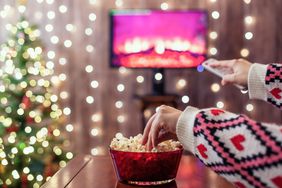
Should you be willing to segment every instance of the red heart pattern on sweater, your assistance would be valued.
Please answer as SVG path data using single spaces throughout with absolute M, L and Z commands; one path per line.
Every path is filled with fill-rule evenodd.
M 243 183 L 239 182 L 234 182 L 235 186 L 239 188 L 246 188 L 246 187 Z
M 278 176 L 276 177 L 271 179 L 271 180 L 278 188 L 282 188 L 282 176 Z
M 208 157 L 207 153 L 206 155 L 207 149 L 203 144 L 201 144 L 197 146 L 197 148 L 201 156 L 206 159 L 208 158 Z
M 243 142 L 245 141 L 245 137 L 241 134 L 239 134 L 231 138 L 231 141 L 237 150 L 242 151 L 244 150 L 244 146 L 242 145 L 242 141 Z
M 212 109 L 211 112 L 214 116 L 217 116 L 221 114 L 222 113 L 224 113 L 224 111 L 219 109 Z
M 282 90 L 279 88 L 275 88 L 271 90 L 270 93 L 277 99 L 281 99 L 282 97 L 280 94 Z

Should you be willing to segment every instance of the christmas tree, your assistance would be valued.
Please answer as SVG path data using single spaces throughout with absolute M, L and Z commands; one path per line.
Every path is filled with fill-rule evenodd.
M 65 120 L 62 111 L 59 107 L 58 102 L 58 97 L 52 93 L 53 85 L 52 87 L 51 77 L 54 72 L 53 68 L 54 66 L 53 62 L 44 62 L 44 50 L 39 39 L 40 31 L 34 26 L 30 25 L 28 21 L 22 16 L 19 22 L 15 25 L 7 25 L 6 27 L 10 32 L 10 36 L 7 42 L 1 45 L 0 58 L 0 158 L 0 187 L 39 187 L 61 167 L 65 165 L 67 161 L 73 157 L 73 153 L 64 151 L 66 142 L 64 133 L 61 128 Z

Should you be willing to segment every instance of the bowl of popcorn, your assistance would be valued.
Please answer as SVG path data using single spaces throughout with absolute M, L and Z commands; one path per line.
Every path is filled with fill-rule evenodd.
M 183 150 L 183 148 L 179 142 L 170 140 L 163 142 L 158 144 L 158 146 L 150 151 L 146 150 L 146 146 L 141 144 L 142 135 L 140 134 L 134 137 L 127 138 L 118 133 L 111 143 L 109 151 L 111 156 L 112 161 L 118 180 L 123 183 L 142 185 L 156 185 L 168 183 L 174 180 L 176 176 Z

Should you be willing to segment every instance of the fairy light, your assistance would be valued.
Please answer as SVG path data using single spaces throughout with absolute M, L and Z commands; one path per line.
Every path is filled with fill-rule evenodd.
M 220 15 L 221 14 L 217 11 L 213 11 L 211 14 L 212 18 L 215 19 L 219 19 Z
M 213 40 L 217 39 L 218 35 L 216 31 L 213 31 L 209 33 L 209 37 Z
M 34 176 L 31 174 L 30 173 L 27 177 L 27 178 L 29 181 L 33 181 L 34 180 Z
M 126 74 L 127 73 L 127 69 L 126 68 L 122 66 L 123 67 L 119 67 L 119 69 L 118 69 L 120 74 Z
M 184 88 L 185 87 L 187 83 L 185 79 L 179 79 L 176 84 L 176 88 L 179 90 Z
M 90 53 L 94 51 L 94 49 L 93 45 L 87 45 L 86 48 L 85 48 L 88 53 Z
M 86 101 L 89 105 L 90 104 L 94 103 L 94 97 L 90 96 L 88 96 L 86 97 Z
M 70 32 L 74 32 L 75 28 L 73 24 L 67 24 L 65 27 L 66 30 Z
M 71 40 L 66 40 L 64 41 L 64 45 L 66 48 L 70 48 L 72 45 L 72 44 Z
M 124 84 L 119 84 L 117 85 L 117 89 L 119 92 L 123 92 L 125 89 L 125 88 Z
M 36 177 L 37 181 L 42 181 L 43 180 L 43 176 L 41 175 L 37 175 Z
M 96 18 L 96 14 L 92 13 L 90 13 L 88 17 L 90 21 L 94 22 L 95 21 L 97 17 Z
M 73 125 L 71 124 L 67 124 L 65 128 L 67 132 L 72 132 L 74 129 Z
M 48 32 L 52 32 L 54 28 L 53 29 L 53 25 L 49 24 L 48 23 L 45 27 L 45 30 Z
M 54 11 L 48 11 L 47 14 L 47 18 L 51 20 L 55 18 L 56 15 Z
M 117 109 L 118 108 L 122 108 L 123 106 L 123 102 L 121 101 L 116 101 L 115 105 Z
M 217 108 L 223 108 L 224 107 L 224 103 L 222 101 L 218 101 L 216 104 Z
M 253 17 L 251 16 L 246 16 L 244 19 L 245 24 L 249 25 L 253 23 L 254 21 Z
M 93 114 L 91 117 L 91 120 L 94 122 L 98 122 L 102 120 L 102 115 L 99 113 L 95 113 L 97 114 Z
M 99 153 L 97 148 L 92 148 L 91 150 L 91 154 L 94 156 L 98 155 L 98 153 Z
M 93 31 L 91 28 L 86 28 L 85 30 L 85 34 L 88 36 L 92 35 Z
M 27 134 L 31 133 L 32 129 L 30 126 L 26 126 L 28 127 L 25 127 L 25 131 Z
M 144 81 L 144 77 L 140 75 L 136 77 L 136 81 L 139 83 L 143 83 Z
M 67 78 L 66 74 L 63 73 L 59 75 L 59 79 L 62 81 L 65 81 Z
M 69 152 L 66 153 L 66 158 L 70 160 L 71 159 L 73 158 L 73 153 Z
M 168 3 L 164 2 L 165 3 L 161 3 L 160 8 L 163 10 L 167 10 L 169 7 Z
M 212 46 L 209 50 L 209 53 L 212 55 L 216 55 L 217 53 L 217 48 L 213 47 Z
M 123 115 L 119 115 L 117 118 L 117 122 L 120 123 L 124 123 L 125 121 L 125 116 Z
M 66 115 L 70 115 L 71 113 L 71 109 L 69 107 L 65 107 L 63 110 L 63 113 Z
M 99 82 L 95 80 L 93 80 L 93 82 L 92 80 L 90 84 L 92 88 L 98 88 L 99 84 Z
M 190 98 L 186 95 L 184 95 L 181 99 L 184 104 L 187 104 L 189 102 Z
M 59 42 L 59 38 L 56 36 L 52 36 L 50 39 L 51 43 L 53 44 L 57 44 Z
M 68 93 L 69 92 L 64 91 L 60 92 L 60 97 L 63 99 L 67 99 L 69 95 Z
M 53 135 L 57 137 L 60 136 L 60 130 L 56 129 L 54 130 L 53 131 Z
M 94 72 L 93 71 L 94 69 L 92 65 L 88 65 L 85 67 L 85 71 L 88 73 Z
M 220 85 L 217 83 L 213 83 L 211 86 L 211 91 L 215 93 L 219 91 L 220 89 Z
M 246 48 L 242 48 L 244 49 L 241 49 L 240 53 L 242 57 L 248 57 L 250 53 L 248 49 Z
M 54 2 L 54 0 L 46 0 L 46 3 L 50 5 L 52 5 Z
M 250 112 L 254 110 L 254 106 L 251 104 L 247 104 L 246 106 L 246 110 Z
M 91 131 L 91 135 L 93 136 L 97 136 L 99 134 L 99 130 L 97 128 L 93 128 Z
M 26 7 L 24 5 L 20 5 L 19 7 L 18 5 L 18 10 L 20 13 L 24 13 L 26 11 Z
M 154 76 L 155 80 L 159 81 L 162 80 L 163 76 L 161 73 L 156 73 Z
M 94 5 L 98 4 L 97 3 L 97 0 L 89 0 L 89 4 Z
M 47 53 L 47 57 L 50 59 L 54 59 L 56 55 L 54 51 L 50 51 Z
M 247 32 L 245 33 L 245 37 L 247 40 L 251 40 L 253 37 L 253 33 L 251 32 Z
M 59 64 L 62 65 L 68 64 L 67 63 L 67 62 L 66 58 L 60 58 L 59 60 Z
M 115 3 L 116 7 L 122 7 L 123 5 L 123 0 L 116 0 Z
M 245 0 L 243 1 L 247 4 L 250 4 L 251 2 L 251 0 Z
M 26 174 L 30 173 L 30 169 L 28 167 L 24 167 L 23 172 Z
M 67 12 L 68 10 L 67 6 L 63 5 L 60 5 L 59 8 L 59 12 L 63 14 Z

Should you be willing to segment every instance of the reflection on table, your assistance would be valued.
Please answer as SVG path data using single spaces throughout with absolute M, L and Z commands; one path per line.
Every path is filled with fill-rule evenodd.
M 47 182 L 41 187 L 46 188 L 59 188 L 63 187 L 72 188 L 117 188 L 130 188 L 139 187 L 141 186 L 123 184 L 117 181 L 110 157 L 108 156 L 97 156 L 93 157 L 88 155 L 80 155 L 75 158 L 68 163 L 67 166 L 62 169 L 58 172 Z M 233 186 L 225 180 L 204 166 L 198 159 L 191 155 L 183 155 L 180 164 L 176 180 L 168 184 L 164 184 L 159 186 L 154 186 L 154 188 L 233 188 Z

